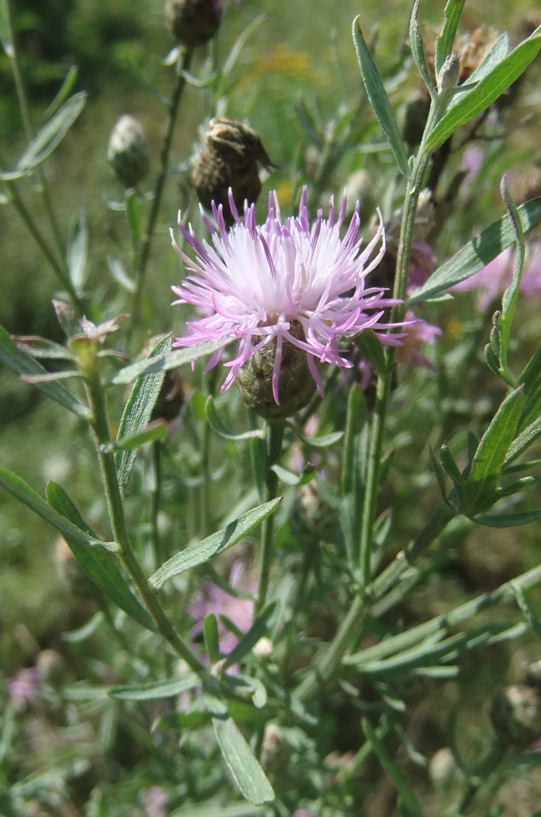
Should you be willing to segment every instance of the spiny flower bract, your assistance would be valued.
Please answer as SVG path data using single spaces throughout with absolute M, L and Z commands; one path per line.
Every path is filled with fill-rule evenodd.
M 180 231 L 197 256 L 194 261 L 173 241 L 173 246 L 191 273 L 174 291 L 180 297 L 176 303 L 192 304 L 203 317 L 187 323 L 189 334 L 176 340 L 174 345 L 186 347 L 208 341 L 224 339 L 224 347 L 213 355 L 206 369 L 217 364 L 232 335 L 240 340 L 234 359 L 224 363 L 230 370 L 221 391 L 230 387 L 242 366 L 262 348 L 274 343 L 276 348 L 272 379 L 274 401 L 279 404 L 278 387 L 284 344 L 288 343 L 306 353 L 310 371 L 321 395 L 324 386 L 314 360 L 349 368 L 353 366 L 338 344 L 369 328 L 377 332 L 388 328 L 389 324 L 382 321 L 384 310 L 396 302 L 385 297 L 383 288 L 367 288 L 365 278 L 380 262 L 386 250 L 382 225 L 361 253 L 360 221 L 358 204 L 342 239 L 340 233 L 348 204 L 344 196 L 337 218 L 331 198 L 327 220 L 319 210 L 315 222 L 310 226 L 304 187 L 298 216 L 282 220 L 276 195 L 270 193 L 267 220 L 260 226 L 256 224 L 254 205 L 246 206 L 241 221 L 231 195 L 230 204 L 235 222 L 228 232 L 221 207 L 212 206 L 216 228 L 201 210 L 203 220 L 212 237 L 212 245 L 197 238 L 191 226 L 186 228 L 179 219 Z M 395 335 L 381 334 L 381 342 L 395 345 L 400 342 Z

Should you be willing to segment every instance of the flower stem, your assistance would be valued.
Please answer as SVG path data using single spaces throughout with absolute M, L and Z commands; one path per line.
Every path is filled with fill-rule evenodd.
M 110 521 L 114 538 L 120 548 L 118 556 L 137 589 L 160 633 L 173 649 L 190 667 L 202 677 L 206 676 L 206 670 L 178 633 L 167 615 L 155 590 L 149 583 L 133 551 L 127 530 L 121 494 L 117 476 L 113 452 L 106 453 L 107 444 L 111 441 L 104 393 L 96 367 L 88 373 L 86 385 L 92 416 L 91 425 L 95 438 L 96 448 L 104 485 Z
M 391 392 L 393 372 L 395 363 L 395 349 L 391 347 L 386 350 L 386 374 L 378 379 L 375 410 L 372 422 L 371 444 L 368 459 L 366 485 L 363 506 L 359 553 L 359 561 L 361 585 L 366 588 L 371 578 L 370 571 L 372 548 L 372 534 L 376 511 L 380 469 L 383 447 L 386 418 Z M 417 205 L 423 182 L 430 158 L 421 143 L 406 190 L 393 293 L 393 298 L 403 301 L 406 295 L 411 250 Z M 406 308 L 404 302 L 393 307 L 391 314 L 391 322 L 399 322 L 403 319 Z
M 133 316 L 133 326 L 139 321 L 142 295 L 152 240 L 168 170 L 169 157 L 179 105 L 186 82 L 183 72 L 189 70 L 194 49 L 184 48 L 176 65 L 176 81 L 170 101 L 168 124 L 162 148 L 159 173 L 157 179 L 151 207 L 148 219 L 146 232 L 140 246 L 140 251 L 136 274 L 136 289 L 134 297 Z
M 77 294 L 65 270 L 58 262 L 26 207 L 14 183 L 12 182 L 5 182 L 10 201 L 21 218 L 35 242 L 39 247 L 49 265 L 56 275 L 62 287 L 66 290 L 75 309 L 81 315 L 85 315 L 85 307 L 82 300 Z
M 266 427 L 266 472 L 264 501 L 268 502 L 275 498 L 277 494 L 278 475 L 272 470 L 272 465 L 278 462 L 280 457 L 283 437 L 285 427 L 283 422 L 276 422 L 268 421 Z M 267 595 L 272 557 L 272 548 L 274 529 L 274 514 L 262 522 L 260 570 L 258 593 L 256 605 L 256 615 L 264 607 Z

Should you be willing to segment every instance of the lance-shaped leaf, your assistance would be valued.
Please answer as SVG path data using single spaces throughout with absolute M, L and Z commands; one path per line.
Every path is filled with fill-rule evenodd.
M 140 377 L 136 380 L 124 409 L 118 430 L 116 442 L 118 446 L 122 448 L 122 441 L 145 430 L 148 424 L 162 385 L 165 374 L 164 370 L 146 377 Z M 116 456 L 116 464 L 120 486 L 124 490 L 128 482 L 136 457 L 136 450 L 131 448 Z M 162 356 L 171 349 L 171 336 L 167 335 L 155 344 L 146 360 Z
M 110 378 L 110 385 L 124 385 L 129 383 L 141 376 L 147 376 L 172 369 L 194 361 L 209 354 L 214 353 L 225 346 L 235 338 L 233 336 L 217 341 L 211 341 L 195 345 L 185 349 L 176 350 L 137 362 L 125 367 Z
M 416 796 L 403 774 L 395 762 L 388 753 L 382 741 L 367 719 L 363 719 L 362 724 L 363 730 L 367 739 L 393 784 L 399 795 L 400 800 L 403 806 L 407 809 L 407 813 L 413 817 L 423 817 L 423 813 L 421 809 Z
M 300 475 L 298 475 L 276 464 L 271 466 L 271 469 L 276 473 L 280 480 L 289 485 L 294 486 L 299 486 L 307 484 L 313 479 L 316 473 L 316 469 L 315 466 L 308 464 L 303 470 Z
M 166 421 L 162 420 L 158 420 L 150 424 L 141 431 L 137 431 L 127 436 L 103 446 L 104 451 L 133 451 L 148 443 L 158 441 L 165 438 L 169 432 L 169 427 Z
M 409 177 L 408 159 L 404 145 L 392 108 L 376 65 L 363 36 L 360 26 L 360 17 L 356 17 L 353 23 L 353 38 L 363 80 L 370 103 L 382 128 L 388 139 L 401 173 L 407 178 Z
M 494 42 L 480 63 L 470 76 L 463 84 L 460 88 L 467 88 L 468 85 L 472 85 L 476 83 L 491 72 L 509 53 L 509 38 L 507 33 L 502 33 Z M 450 106 L 459 101 L 460 97 L 458 96 L 451 101 Z
M 508 451 L 514 439 L 524 402 L 523 386 L 509 394 L 501 404 L 480 442 L 472 461 L 465 488 L 466 496 L 460 507 L 461 511 L 467 515 L 486 511 L 494 502 L 496 485 Z
M 465 0 L 449 0 L 445 6 L 444 19 L 444 23 L 441 32 L 436 41 L 435 68 L 437 76 L 452 50 L 458 27 L 459 22 L 465 2 Z
M 148 629 L 155 630 L 155 626 L 150 616 L 135 597 L 114 561 L 101 549 L 87 547 L 69 533 L 64 533 L 65 538 L 75 557 L 85 572 L 101 591 L 137 622 Z M 94 539 L 93 533 L 81 517 L 66 493 L 61 487 L 53 482 L 49 482 L 47 486 L 47 500 L 50 506 L 68 520 L 81 532 Z
M 39 516 L 59 530 L 65 537 L 70 536 L 88 546 L 100 546 L 115 553 L 120 549 L 116 542 L 104 542 L 82 530 L 74 524 L 70 520 L 53 509 L 26 483 L 19 477 L 7 469 L 0 468 L 0 485 Z
M 166 581 L 189 569 L 204 563 L 235 544 L 239 541 L 276 510 L 281 501 L 280 496 L 247 512 L 231 523 L 224 529 L 215 533 L 198 543 L 189 547 L 172 557 L 151 576 L 150 583 L 157 588 L 161 588 Z
M 38 375 L 43 376 L 49 374 L 46 369 L 30 356 L 18 348 L 4 328 L 0 326 L 0 360 L 20 375 Z M 90 415 L 89 409 L 85 406 L 60 384 L 53 382 L 40 382 L 35 384 L 38 389 L 54 400 L 80 417 L 87 419 Z
M 84 211 L 80 210 L 74 217 L 71 222 L 68 240 L 67 255 L 67 260 L 70 279 L 74 287 L 77 294 L 81 295 L 86 280 L 87 268 L 88 242 L 88 232 L 86 224 L 86 217 Z
M 75 362 L 76 358 L 67 348 L 47 339 L 37 336 L 12 336 L 12 340 L 18 349 L 28 355 L 35 358 L 67 360 L 71 362 Z
M 22 155 L 18 163 L 18 168 L 24 170 L 34 168 L 51 154 L 62 140 L 82 111 L 85 104 L 87 96 L 86 92 L 80 92 L 71 97 L 47 124 L 40 131 Z
M 229 655 L 228 654 L 225 664 L 225 668 L 239 662 L 245 656 L 266 633 L 268 629 L 268 622 L 276 608 L 276 602 L 272 602 L 264 608 L 257 617 L 252 625 Z
M 436 96 L 436 90 L 432 79 L 428 71 L 425 56 L 422 39 L 419 28 L 418 15 L 420 0 L 416 0 L 413 7 L 410 19 L 409 35 L 411 52 L 416 65 L 432 98 Z
M 304 435 L 294 423 L 290 421 L 286 421 L 286 425 L 304 445 L 310 446 L 316 448 L 323 448 L 331 446 L 340 440 L 343 436 L 343 432 L 333 432 L 322 436 L 310 437 Z
M 521 43 L 506 57 L 500 62 L 468 92 L 463 94 L 458 102 L 447 111 L 431 132 L 426 143 L 426 151 L 433 152 L 440 146 L 460 127 L 485 110 L 511 85 L 518 79 L 535 58 L 541 48 L 541 25 L 528 39 Z
M 205 702 L 211 718 L 219 748 L 241 794 L 250 802 L 257 805 L 273 801 L 275 797 L 273 789 L 261 767 L 236 724 L 230 716 L 225 703 L 213 695 L 205 694 Z
M 514 439 L 507 453 L 504 464 L 507 471 L 507 466 L 520 455 L 541 436 L 541 417 L 539 417 Z
M 231 431 L 223 424 L 217 414 L 214 400 L 211 395 L 206 399 L 205 408 L 206 417 L 213 431 L 221 437 L 225 439 L 234 440 L 238 440 L 251 439 L 255 437 L 264 438 L 264 432 L 257 429 L 239 433 Z
M 529 511 L 501 514 L 480 514 L 473 517 L 473 521 L 484 526 L 500 528 L 514 527 L 523 525 L 541 518 L 541 510 L 539 511 Z
M 50 118 L 55 114 L 70 94 L 74 86 L 78 76 L 78 66 L 71 66 L 60 89 L 47 109 L 45 113 L 45 118 Z
M 196 673 L 187 673 L 179 677 L 140 684 L 113 687 L 108 691 L 112 697 L 124 700 L 140 701 L 165 699 L 178 696 L 183 692 L 191 690 L 201 684 L 201 679 Z
M 436 270 L 422 287 L 416 290 L 407 301 L 408 305 L 426 302 L 436 297 L 445 290 L 466 279 L 480 270 L 501 253 L 505 249 L 516 241 L 516 233 L 509 215 L 505 215 L 475 237 L 448 261 Z M 532 229 L 541 219 L 541 202 L 538 198 L 527 202 L 517 208 L 521 226 L 525 233 Z

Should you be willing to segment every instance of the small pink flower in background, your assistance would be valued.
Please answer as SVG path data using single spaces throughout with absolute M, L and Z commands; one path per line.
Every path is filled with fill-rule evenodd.
M 315 817 L 315 815 L 310 811 L 306 809 L 298 809 L 293 813 L 293 817 Z
M 37 699 L 40 680 L 40 675 L 37 667 L 30 667 L 19 671 L 16 675 L 7 680 L 7 687 L 9 696 L 14 709 L 19 712 L 23 711 L 26 707 L 28 703 L 32 703 Z
M 511 283 L 515 260 L 515 248 L 511 245 L 482 269 L 467 279 L 455 285 L 452 289 L 460 291 L 477 290 L 476 305 L 479 311 L 485 311 L 494 300 L 500 296 Z M 526 295 L 536 297 L 541 296 L 541 243 L 532 243 L 527 248 L 525 266 L 519 290 Z
M 159 786 L 152 786 L 144 792 L 142 799 L 145 812 L 145 817 L 165 817 L 166 808 L 169 801 L 169 797 L 165 791 Z
M 470 145 L 464 153 L 460 169 L 466 172 L 464 179 L 464 181 L 468 186 L 474 181 L 481 167 L 485 156 L 485 149 L 477 145 Z
M 192 637 L 198 635 L 202 632 L 204 619 L 208 613 L 213 613 L 218 619 L 220 651 L 224 654 L 230 653 L 239 641 L 238 637 L 227 629 L 219 620 L 219 616 L 223 615 L 230 619 L 237 628 L 243 633 L 247 632 L 253 622 L 254 604 L 252 600 L 232 596 L 216 585 L 209 584 L 199 592 L 194 602 L 189 608 L 190 615 L 195 619 L 196 623 L 192 630 Z M 242 561 L 236 561 L 233 565 L 230 576 L 229 582 L 233 588 L 251 593 L 255 592 L 257 588 L 255 580 L 246 573 L 246 567 Z
M 316 221 L 310 226 L 306 204 L 307 190 L 303 188 L 298 216 L 282 220 L 276 195 L 270 194 L 267 219 L 261 227 L 255 223 L 255 206 L 245 207 L 244 220 L 239 217 L 231 195 L 230 206 L 236 223 L 227 231 L 221 208 L 212 207 L 217 230 L 202 211 L 202 218 L 212 237 L 213 246 L 198 240 L 190 225 L 187 230 L 179 220 L 180 231 L 197 256 L 195 262 L 173 241 L 173 246 L 191 273 L 174 291 L 180 298 L 175 302 L 194 305 L 204 317 L 187 323 L 189 334 L 176 340 L 174 345 L 187 347 L 204 342 L 224 339 L 224 347 L 212 356 L 207 369 L 217 365 L 231 335 L 240 341 L 235 357 L 224 364 L 230 371 L 221 390 L 227 390 L 244 364 L 260 349 L 272 343 L 277 344 L 272 383 L 274 400 L 278 404 L 278 389 L 283 343 L 288 342 L 306 353 L 309 367 L 320 394 L 324 393 L 322 378 L 316 367 L 316 360 L 346 368 L 353 366 L 339 347 L 339 343 L 369 328 L 379 333 L 390 325 L 382 321 L 384 310 L 396 302 L 384 296 L 383 287 L 367 288 L 365 277 L 380 261 L 386 251 L 382 225 L 361 253 L 360 219 L 357 205 L 343 239 L 339 234 L 345 217 L 347 201 L 344 196 L 337 218 L 331 198 L 327 220 L 319 210 Z M 380 334 L 380 340 L 385 344 L 397 343 L 392 335 Z M 293 322 L 302 326 L 304 338 L 291 331 Z
M 424 240 L 420 240 L 413 243 L 411 251 L 408 275 L 407 294 L 409 295 L 416 289 L 423 285 L 434 271 L 436 266 L 437 258 L 435 253 L 431 246 Z
M 423 319 L 417 318 L 413 312 L 408 310 L 406 314 L 404 329 L 403 342 L 401 346 L 397 347 L 397 359 L 402 362 L 414 367 L 428 368 L 434 372 L 435 368 L 428 358 L 420 352 L 420 347 L 425 343 L 434 343 L 436 338 L 442 334 L 442 330 L 438 327 L 429 323 Z

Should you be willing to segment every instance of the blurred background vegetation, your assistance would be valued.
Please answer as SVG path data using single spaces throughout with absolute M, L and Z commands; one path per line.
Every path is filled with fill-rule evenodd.
M 142 79 L 167 97 L 171 86 L 171 71 L 162 62 L 174 44 L 164 26 L 161 0 L 18 0 L 12 5 L 25 79 L 31 103 L 34 130 L 41 128 L 49 105 L 71 65 L 79 67 L 76 89 L 90 92 L 84 112 L 45 167 L 64 234 L 74 213 L 83 208 L 87 214 L 92 263 L 90 278 L 101 290 L 101 301 L 115 302 L 117 287 L 107 268 L 107 255 L 123 253 L 129 243 L 123 215 L 107 207 L 107 201 L 121 200 L 123 193 L 106 160 L 109 131 L 123 112 L 140 118 L 151 146 L 151 180 L 157 169 L 166 116 L 165 106 L 144 89 Z M 361 96 L 361 81 L 350 34 L 353 17 L 361 13 L 365 31 L 371 32 L 381 70 L 392 69 L 403 40 L 410 2 L 395 0 L 245 0 L 239 6 L 233 1 L 210 55 L 202 48 L 191 71 L 197 75 L 208 58 L 220 62 L 249 24 L 261 13 L 264 18 L 247 40 L 230 80 L 227 114 L 247 120 L 257 131 L 277 168 L 265 182 L 264 191 L 276 188 L 285 211 L 293 207 L 297 181 L 309 160 L 309 139 L 297 113 L 300 101 L 317 110 L 322 124 L 330 122 Z M 90 603 L 73 595 L 58 572 L 54 533 L 3 491 L 0 495 L 0 667 L 5 679 L 32 660 L 38 649 L 61 648 L 60 633 L 85 623 Z M 76 421 L 4 368 L 0 372 L 0 463 L 16 472 L 41 493 L 50 477 L 69 486 L 91 523 L 100 519 L 103 508 L 92 504 L 96 478 L 91 441 L 82 445 Z M 1 324 L 13 334 L 37 334 L 63 341 L 51 303 L 58 285 L 12 209 L 0 205 Z M 170 310 L 170 287 L 179 277 L 178 260 L 170 248 L 168 229 L 189 200 L 186 177 L 201 123 L 211 112 L 210 92 L 189 86 L 184 96 L 173 145 L 173 160 L 152 253 L 148 284 L 153 296 L 145 305 L 153 332 L 174 331 L 180 316 Z M 450 595 L 454 604 L 476 592 L 491 589 L 538 561 L 538 533 L 533 524 L 520 531 L 477 531 L 449 574 L 445 592 L 430 585 L 415 598 L 423 618 L 440 613 Z M 464 218 L 464 235 L 498 217 L 503 209 L 497 194 L 497 176 L 509 162 L 532 161 L 531 132 L 511 133 L 505 160 L 497 161 L 478 206 Z M 512 660 L 505 648 L 490 647 L 492 658 L 485 655 L 463 660 L 460 688 L 474 713 Z M 14 164 L 26 145 L 7 56 L 0 54 L 0 146 L 7 167 Z M 519 13 L 532 9 L 530 0 L 515 0 L 513 4 L 476 0 L 467 4 L 462 23 L 463 29 L 486 23 L 500 30 L 512 30 Z M 423 416 L 422 400 L 403 420 L 409 447 L 394 488 L 397 497 L 408 475 L 407 456 L 415 457 L 415 436 Z M 354 150 L 346 153 L 328 181 L 327 192 L 338 193 L 354 170 L 364 166 L 366 155 Z M 427 0 L 421 4 L 421 17 L 429 24 L 441 20 L 442 2 Z M 540 336 L 537 306 L 523 313 L 533 335 Z M 461 319 L 448 310 L 449 331 L 461 332 Z M 476 391 L 469 399 L 481 397 L 487 380 L 463 385 Z M 526 641 L 512 661 L 535 657 Z M 33 181 L 21 185 L 30 204 Z M 384 193 L 375 179 L 373 199 Z M 415 519 L 405 520 L 404 538 Z M 60 439 L 64 447 L 59 451 L 50 444 Z M 415 618 L 415 609 L 400 612 Z M 531 79 L 526 93 L 536 90 Z M 265 194 L 259 204 L 265 210 Z

